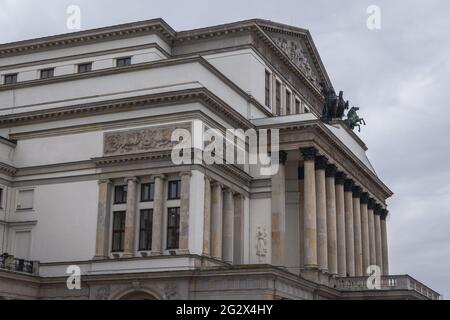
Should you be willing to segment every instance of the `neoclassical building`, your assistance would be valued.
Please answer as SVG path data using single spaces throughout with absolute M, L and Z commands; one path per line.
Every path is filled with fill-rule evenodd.
M 304 29 L 258 19 L 186 31 L 175 31 L 162 19 L 145 21 L 0 45 L 0 297 L 7 299 L 439 299 L 439 294 L 407 275 L 396 276 L 389 273 L 387 221 L 388 211 L 386 201 L 393 193 L 380 179 L 366 156 L 367 147 L 340 114 L 330 115 L 330 105 L 344 107 L 342 98 L 335 95 L 332 85 L 309 32 Z M 223 133 L 228 129 L 279 132 L 279 169 L 271 175 L 261 175 L 260 165 L 207 163 L 202 158 L 204 132 L 211 128 Z M 191 133 L 192 163 L 174 164 L 171 154 L 176 143 L 172 137 L 177 128 Z M 80 270 L 81 288 L 70 288 L 67 283 L 74 270 Z M 243 148 L 248 156 L 249 143 L 244 141 Z

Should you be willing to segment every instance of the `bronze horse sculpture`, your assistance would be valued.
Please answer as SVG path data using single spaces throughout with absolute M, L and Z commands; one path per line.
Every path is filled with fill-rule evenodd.
M 355 127 L 358 127 L 358 132 L 362 131 L 361 130 L 361 124 L 366 125 L 365 121 L 364 119 L 359 117 L 357 113 L 357 111 L 360 109 L 357 107 L 352 107 L 347 114 L 347 119 L 343 121 L 350 127 L 350 129 L 354 130 Z

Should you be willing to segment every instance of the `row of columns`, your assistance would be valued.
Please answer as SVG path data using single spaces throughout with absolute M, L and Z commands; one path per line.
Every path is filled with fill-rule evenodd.
M 316 148 L 303 148 L 301 152 L 304 162 L 299 179 L 303 179 L 303 209 L 303 268 L 317 268 L 325 272 L 342 276 L 361 276 L 366 275 L 367 266 L 378 265 L 381 269 L 383 274 L 389 274 L 386 220 L 388 211 L 384 209 L 373 199 L 350 179 L 346 179 L 346 174 L 338 171 L 336 166 L 328 163 L 327 157 L 318 155 Z
M 242 263 L 243 247 L 242 248 L 243 233 L 244 196 L 236 192 L 216 181 L 213 182 L 209 177 L 205 177 L 204 204 L 204 214 L 203 245 L 203 254 L 227 262 L 237 264 Z
M 111 220 L 111 207 L 112 187 L 113 185 L 111 180 L 99 180 L 99 189 L 98 214 L 97 224 L 96 243 L 95 258 L 105 258 L 109 256 L 110 249 L 109 242 L 109 236 Z M 126 177 L 125 181 L 127 185 L 127 194 L 125 224 L 124 244 L 123 257 L 131 257 L 135 255 L 136 249 L 135 247 L 137 232 L 136 228 L 138 219 L 138 200 L 137 198 L 139 181 L 139 177 Z M 163 234 L 163 221 L 165 186 L 166 176 L 162 174 L 153 176 L 155 186 L 154 195 L 152 225 L 152 255 L 159 255 L 164 251 L 162 238 Z M 180 221 L 179 250 L 188 252 L 189 230 L 189 208 L 190 172 L 182 172 L 180 175 L 181 181 L 180 204 Z

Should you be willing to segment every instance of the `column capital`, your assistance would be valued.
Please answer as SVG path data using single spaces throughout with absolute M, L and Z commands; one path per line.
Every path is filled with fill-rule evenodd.
M 369 194 L 366 192 L 362 192 L 360 198 L 361 204 L 368 204 L 369 198 Z
M 328 162 L 328 159 L 324 156 L 320 155 L 315 158 L 315 170 L 325 170 L 327 166 Z
M 152 175 L 153 180 L 154 179 L 158 178 L 164 180 L 168 177 L 164 174 L 154 174 L 156 175 Z
M 313 147 L 310 147 L 306 148 L 301 148 L 300 151 L 302 156 L 305 161 L 311 161 L 315 160 L 315 158 L 317 154 L 317 149 L 316 149 Z
M 139 178 L 137 177 L 128 177 L 124 178 L 124 181 L 128 184 L 129 182 L 133 182 L 137 183 L 139 182 Z
M 103 184 L 108 184 L 106 185 L 112 184 L 112 181 L 109 179 L 101 179 L 96 182 L 100 185 Z
M 298 167 L 298 180 L 304 180 L 304 167 Z
M 223 188 L 224 187 L 223 184 L 217 181 L 213 181 L 212 180 L 211 185 L 214 189 L 214 187 L 218 187 Z
M 355 186 L 352 188 L 353 198 L 360 198 L 362 190 L 362 188 L 358 186 Z
M 380 204 L 376 203 L 374 209 L 374 214 L 377 215 L 381 216 L 382 212 L 382 208 Z
M 352 191 L 354 184 L 353 180 L 351 179 L 345 179 L 344 186 L 344 191 L 347 192 L 352 192 Z
M 374 210 L 375 206 L 375 201 L 374 199 L 369 197 L 368 204 L 368 209 L 370 210 Z
M 333 179 L 336 175 L 337 171 L 337 167 L 333 164 L 328 164 L 326 168 L 326 177 L 330 178 L 333 177 Z
M 336 173 L 335 179 L 335 183 L 338 185 L 344 185 L 346 177 L 346 174 L 344 172 L 340 172 L 340 171 Z
M 386 209 L 382 209 L 381 212 L 381 218 L 382 220 L 386 220 L 387 217 L 389 213 L 390 212 Z
M 191 171 L 182 171 L 184 172 L 180 172 L 179 175 L 181 177 L 186 176 L 190 176 L 188 177 L 192 176 L 192 175 Z

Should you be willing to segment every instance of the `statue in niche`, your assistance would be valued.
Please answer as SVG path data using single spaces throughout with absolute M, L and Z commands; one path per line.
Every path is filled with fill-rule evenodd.
M 265 227 L 258 227 L 257 230 L 256 236 L 257 240 L 256 245 L 256 254 L 259 258 L 259 261 L 262 261 L 263 259 L 267 254 L 267 233 Z

